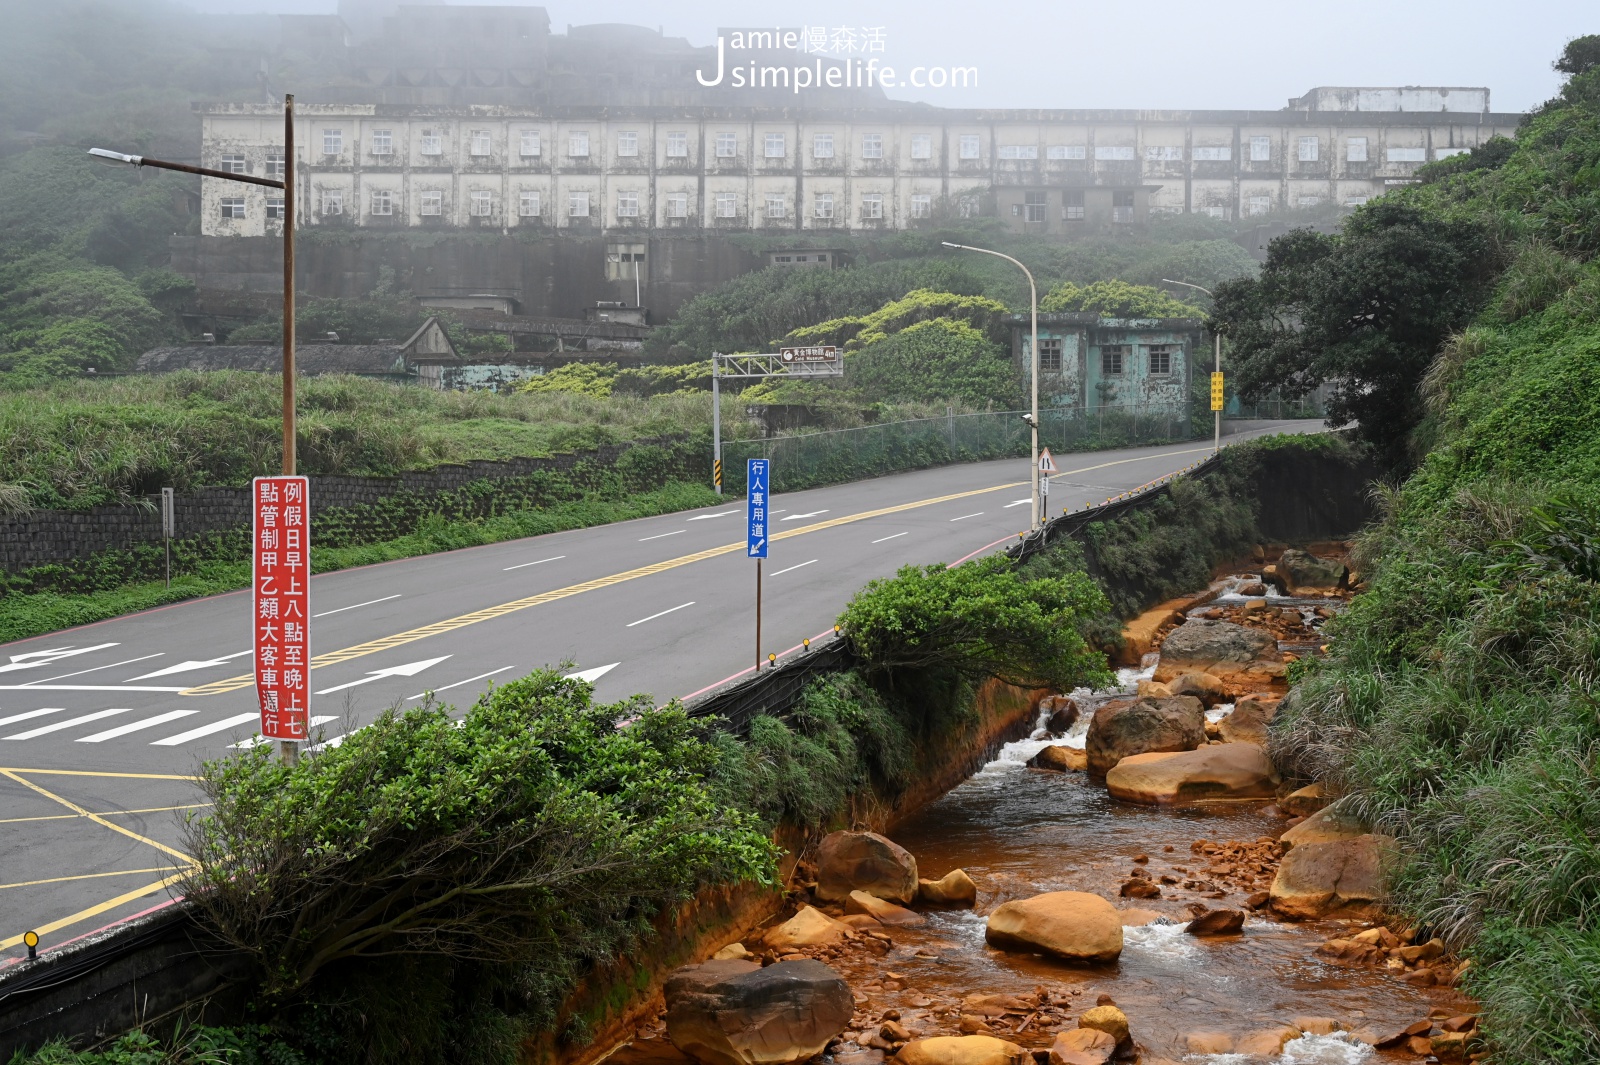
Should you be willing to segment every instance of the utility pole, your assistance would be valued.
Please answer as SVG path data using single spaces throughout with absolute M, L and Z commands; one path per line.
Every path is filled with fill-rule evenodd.
M 1222 373 L 1220 363 L 1221 341 L 1220 333 L 1213 324 L 1214 348 L 1214 368 L 1212 382 L 1212 407 L 1214 415 L 1214 443 L 1213 454 L 1220 452 L 1220 417 L 1222 409 L 1220 404 L 1221 378 Z M 1209 289 L 1190 283 L 1168 279 L 1162 279 L 1163 283 L 1189 287 L 1203 292 L 1214 299 L 1214 295 Z
M 712 367 L 712 388 L 714 447 L 713 458 L 713 472 L 715 493 L 720 497 L 723 492 L 723 476 L 720 428 L 720 356 L 714 352 L 711 359 Z

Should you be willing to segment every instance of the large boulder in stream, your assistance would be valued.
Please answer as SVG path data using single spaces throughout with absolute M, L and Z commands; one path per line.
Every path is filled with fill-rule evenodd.
M 1031 1065 L 1033 1060 L 1029 1051 L 1014 1043 L 990 1036 L 970 1035 L 966 1036 L 943 1036 L 911 1040 L 894 1056 L 898 1065 Z
M 1115 961 L 1123 949 L 1123 932 L 1119 913 L 1107 900 L 1097 895 L 1073 891 L 1058 891 L 1005 903 L 994 910 L 987 919 L 986 940 L 990 945 L 1005 950 L 1046 954 L 1069 962 L 1094 963 Z
M 1277 572 L 1289 594 L 1303 596 L 1332 592 L 1347 583 L 1347 569 L 1344 564 L 1336 560 L 1320 558 L 1306 551 L 1292 548 L 1284 551 L 1277 564 Z
M 676 970 L 665 983 L 667 1036 L 676 1047 L 705 1065 L 785 1065 L 821 1054 L 830 1040 L 845 1030 L 855 1007 L 847 981 L 826 965 L 810 959 L 777 963 L 766 967 L 744 960 L 713 961 Z
M 903 848 L 878 833 L 841 831 L 828 834 L 819 847 L 816 897 L 824 901 L 844 901 L 854 889 L 864 891 L 881 899 L 909 905 L 917 896 L 918 878 L 915 858 Z
M 963 869 L 955 869 L 938 880 L 920 879 L 917 900 L 920 905 L 932 907 L 947 907 L 970 908 L 976 905 L 977 885 Z
M 1025 763 L 1028 768 L 1060 772 L 1086 769 L 1087 764 L 1084 750 L 1066 745 L 1051 745 L 1042 749 Z
M 1162 643 L 1154 680 L 1165 683 L 1187 673 L 1207 673 L 1228 684 L 1245 687 L 1263 686 L 1284 676 L 1285 664 L 1272 636 L 1265 632 L 1234 623 L 1198 618 L 1190 618 L 1169 633 Z
M 1279 916 L 1290 919 L 1315 919 L 1332 915 L 1359 916 L 1374 912 L 1385 899 L 1384 873 L 1393 842 L 1387 837 L 1369 833 L 1358 836 L 1313 842 L 1297 842 L 1282 859 L 1270 889 L 1270 908 Z
M 1252 695 L 1242 697 L 1236 702 L 1234 710 L 1218 722 L 1218 731 L 1221 738 L 1227 743 L 1248 743 L 1266 747 L 1269 741 L 1268 726 L 1275 716 L 1280 702 L 1277 698 Z
M 1085 747 L 1089 772 L 1096 776 L 1103 776 L 1122 759 L 1131 755 L 1155 752 L 1176 752 L 1193 750 L 1206 742 L 1204 710 L 1199 700 L 1188 695 L 1167 698 L 1145 697 L 1131 702 L 1113 701 L 1102 706 L 1092 720 L 1087 734 Z
M 1271 799 L 1275 794 L 1279 778 L 1270 760 L 1260 746 L 1252 743 L 1225 743 L 1207 745 L 1191 751 L 1176 753 L 1147 753 L 1124 758 L 1107 773 L 1106 786 L 1112 796 L 1127 802 L 1151 805 L 1168 805 L 1211 800 Z

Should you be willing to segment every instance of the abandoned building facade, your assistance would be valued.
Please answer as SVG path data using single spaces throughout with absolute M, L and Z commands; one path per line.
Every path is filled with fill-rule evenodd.
M 1095 313 L 1059 312 L 1038 315 L 1040 403 L 1046 406 L 1136 410 L 1148 414 L 1182 414 L 1188 407 L 1195 352 L 1207 350 L 1203 322 L 1196 318 L 1123 319 L 1103 317 Z M 1012 358 L 1024 377 L 1030 370 L 1032 334 L 1030 316 L 1016 313 L 1010 319 Z

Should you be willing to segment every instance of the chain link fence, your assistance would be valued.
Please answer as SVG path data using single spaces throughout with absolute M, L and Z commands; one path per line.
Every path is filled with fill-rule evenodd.
M 725 492 L 743 496 L 747 458 L 765 458 L 772 461 L 772 491 L 786 492 L 868 478 L 901 471 L 984 460 L 1027 456 L 1030 452 L 1029 428 L 1020 411 L 961 414 L 876 424 L 847 429 L 808 432 L 724 443 Z M 1058 453 L 1099 450 L 1191 439 L 1188 415 L 1169 409 L 1120 404 L 1046 409 L 1040 411 L 1040 445 Z

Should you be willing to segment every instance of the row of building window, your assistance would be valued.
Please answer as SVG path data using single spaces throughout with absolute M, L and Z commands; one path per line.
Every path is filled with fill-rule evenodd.
M 493 155 L 493 136 L 490 130 L 471 130 L 467 138 L 470 156 L 482 158 Z M 1045 156 L 1047 160 L 1088 160 L 1088 145 L 1046 145 Z M 1315 135 L 1296 138 L 1296 158 L 1303 162 L 1320 161 L 1323 140 Z M 519 155 L 524 158 L 540 158 L 543 148 L 540 130 L 524 130 L 519 132 Z M 567 157 L 584 158 L 591 156 L 591 137 L 588 131 L 570 131 L 567 135 Z M 1098 161 L 1133 161 L 1137 158 L 1134 146 L 1095 146 L 1093 158 Z M 1384 150 L 1387 163 L 1427 161 L 1426 147 L 1389 147 Z M 779 131 L 763 134 L 764 158 L 788 158 L 787 135 Z M 1273 157 L 1273 137 L 1255 136 L 1248 138 L 1249 161 L 1270 162 Z M 716 158 L 733 158 L 738 156 L 738 134 L 730 132 L 715 133 L 713 144 Z M 373 130 L 370 135 L 370 155 L 389 156 L 394 155 L 393 130 Z M 1191 157 L 1196 161 L 1231 161 L 1231 145 L 1194 146 Z M 1038 160 L 1039 145 L 1001 145 L 998 150 L 1000 160 Z M 688 158 L 688 132 L 675 131 L 666 133 L 665 155 L 669 158 Z M 422 156 L 442 156 L 444 134 L 436 130 L 423 130 L 418 147 Z M 1345 139 L 1345 157 L 1348 162 L 1369 162 L 1369 141 L 1365 136 Z M 862 134 L 860 155 L 862 159 L 884 159 L 884 134 Z M 1145 161 L 1183 161 L 1183 146 L 1147 146 L 1144 151 Z M 812 158 L 835 159 L 835 134 L 819 133 L 812 135 Z M 631 131 L 617 133 L 616 156 L 626 158 L 639 156 L 639 133 Z M 335 157 L 344 151 L 344 137 L 341 129 L 322 129 L 322 154 Z M 958 139 L 959 159 L 981 159 L 981 141 L 978 135 L 961 135 Z M 932 159 L 932 135 L 918 134 L 911 137 L 911 159 Z M 220 169 L 244 174 L 248 165 L 243 154 L 222 155 Z M 283 176 L 282 150 L 267 154 L 267 176 Z M 1466 149 L 1441 149 L 1437 154 L 1442 158 Z
M 1131 356 L 1131 345 L 1105 345 L 1100 348 L 1102 376 L 1119 376 L 1125 373 L 1124 368 Z M 1153 345 L 1147 348 L 1147 369 L 1150 376 L 1169 376 L 1173 371 L 1174 353 L 1178 350 L 1178 345 Z M 1041 373 L 1051 372 L 1060 373 L 1063 368 L 1063 343 L 1061 339 L 1041 338 L 1039 342 L 1039 361 Z
M 392 190 L 372 190 L 368 195 L 369 213 L 378 216 L 393 216 L 400 199 Z M 346 214 L 345 190 L 321 190 L 318 205 L 319 213 L 328 217 Z M 712 197 L 715 218 L 738 218 L 741 196 L 736 193 L 717 193 Z M 420 216 L 442 216 L 444 212 L 444 191 L 424 190 L 417 195 Z M 480 218 L 494 214 L 494 195 L 490 191 L 476 190 L 469 193 L 469 214 Z M 640 216 L 640 192 L 622 191 L 617 194 L 616 213 L 620 219 Z M 868 220 L 884 219 L 884 194 L 870 193 L 861 196 L 861 219 Z M 518 198 L 518 214 L 535 218 L 543 213 L 540 191 L 522 191 Z M 685 193 L 672 193 L 663 197 L 667 218 L 688 218 L 689 196 Z M 572 192 L 567 197 L 568 217 L 589 217 L 592 200 L 588 192 Z M 765 196 L 764 214 L 769 219 L 789 218 L 788 199 L 780 193 Z M 813 216 L 822 220 L 835 218 L 836 197 L 832 194 L 813 195 Z M 244 197 L 225 197 L 220 200 L 221 218 L 244 219 L 246 210 Z M 910 197 L 911 218 L 929 218 L 932 213 L 932 195 L 918 194 Z M 267 197 L 267 218 L 283 219 L 283 198 Z

